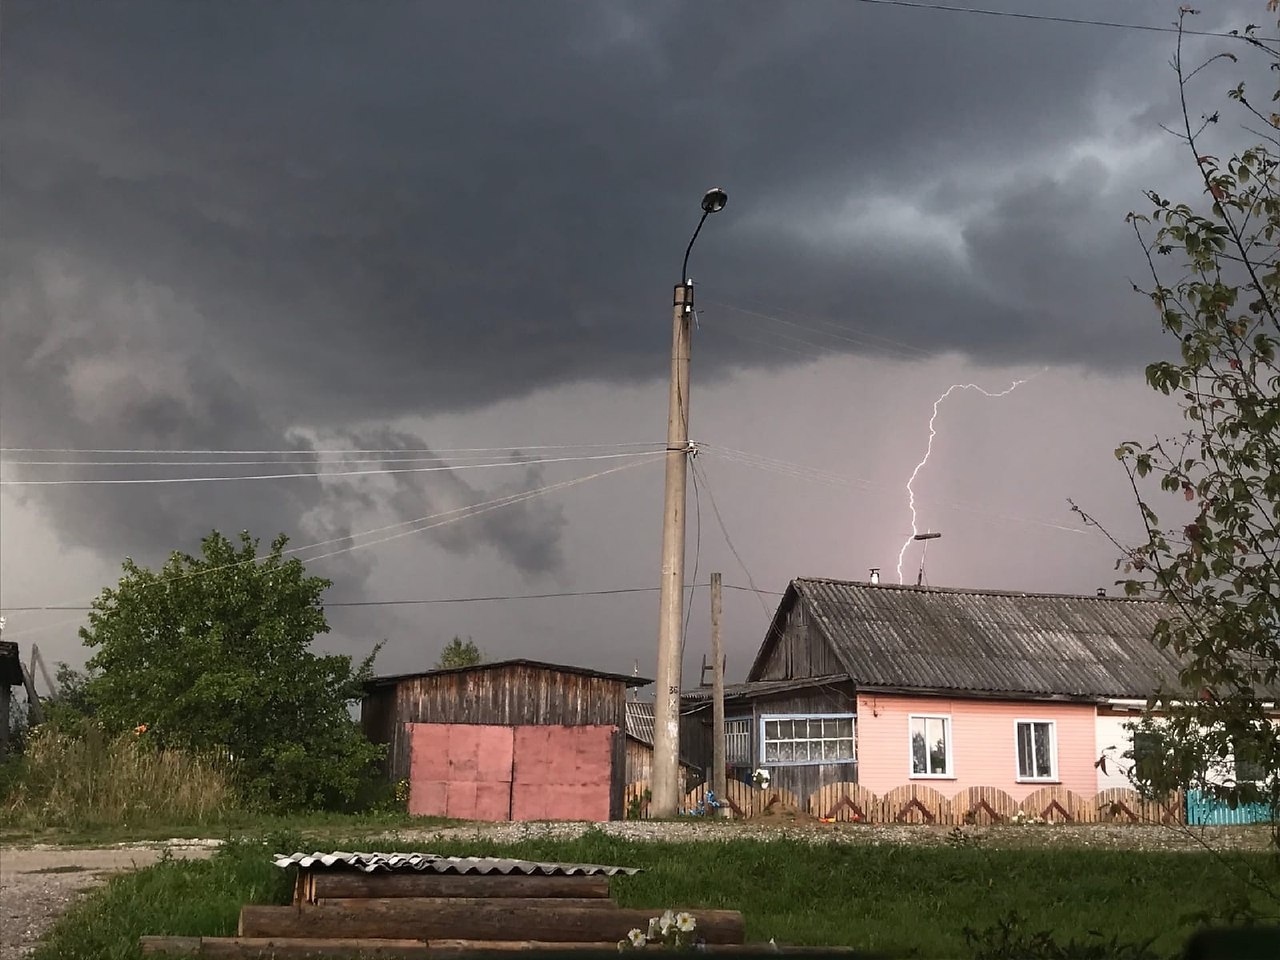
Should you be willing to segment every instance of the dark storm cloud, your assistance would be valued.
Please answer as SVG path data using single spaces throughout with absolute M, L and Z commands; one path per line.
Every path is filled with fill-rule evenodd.
M 958 349 L 989 361 L 1076 361 L 1105 368 L 1140 354 L 1141 322 L 1114 270 L 1125 235 L 1113 192 L 1100 195 L 1087 162 L 1032 182 L 981 176 L 1046 156 L 1099 132 L 1095 100 L 1101 89 L 1135 79 L 1126 65 L 1169 46 L 1152 36 L 903 11 L 854 3 L 288 3 L 7 3 L 0 63 L 0 268 L 6 281 L 3 432 L 7 446 L 280 447 L 295 423 L 338 428 L 385 418 L 464 410 L 572 380 L 636 381 L 665 373 L 668 292 L 703 189 L 719 181 L 732 195 L 695 255 L 694 274 L 722 299 L 782 303 L 887 333 L 924 353 Z M 49 491 L 41 500 L 68 539 L 95 546 L 136 539 L 167 546 L 218 519 L 260 531 L 311 519 L 321 535 L 351 532 L 318 486 L 289 482 L 246 496 L 232 485 Z M 468 527 L 444 545 L 498 544 L 523 572 L 556 568 L 559 514 L 534 511 Z M 737 365 L 794 361 L 767 329 L 706 351 L 700 377 Z M 895 223 L 852 223 L 861 197 L 889 197 L 941 224 L 942 237 L 894 236 Z M 381 506 L 412 512 L 427 501 L 405 487 Z M 1088 290 L 1084 336 L 1071 297 Z M 859 349 L 853 340 L 833 340 L 827 349 Z M 1080 3 L 1079 16 L 1111 5 Z

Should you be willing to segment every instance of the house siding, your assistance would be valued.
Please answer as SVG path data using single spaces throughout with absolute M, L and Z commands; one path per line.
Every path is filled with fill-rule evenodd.
M 846 763 L 821 763 L 797 765 L 763 763 L 761 756 L 761 720 L 767 716 L 815 716 L 856 714 L 857 700 L 851 684 L 845 682 L 829 686 L 817 687 L 725 705 L 726 720 L 751 718 L 751 764 L 744 766 L 730 766 L 728 776 L 732 779 L 749 781 L 756 768 L 766 767 L 771 775 L 770 786 L 788 791 L 801 802 L 825 785 L 840 782 L 858 782 L 858 762 Z M 855 753 L 856 749 L 856 723 L 855 719 Z
M 824 676 L 845 672 L 830 645 L 811 621 L 804 606 L 796 602 L 787 612 L 779 625 L 772 627 L 766 642 L 767 652 L 757 671 L 753 669 L 751 680 L 784 680 Z
M 1132 732 L 1124 728 L 1126 724 L 1134 722 L 1139 716 L 1134 713 L 1109 713 L 1099 710 L 1096 720 L 1096 735 L 1095 752 L 1097 757 L 1105 760 L 1104 764 L 1096 769 L 1096 789 L 1100 791 L 1108 789 L 1132 789 L 1133 785 L 1128 775 L 1134 761 L 1123 755 L 1132 749 L 1133 741 Z
M 971 787 L 996 787 L 1019 801 L 1047 783 L 1018 781 L 1015 720 L 1052 720 L 1056 726 L 1057 776 L 1056 784 L 1084 796 L 1092 796 L 1097 789 L 1094 764 L 1097 738 L 1096 711 L 1092 704 L 1007 701 L 876 694 L 859 692 L 856 727 L 859 783 L 879 795 L 911 782 L 930 786 L 948 797 Z M 909 741 L 909 717 L 915 713 L 951 716 L 952 778 L 915 778 L 911 776 Z

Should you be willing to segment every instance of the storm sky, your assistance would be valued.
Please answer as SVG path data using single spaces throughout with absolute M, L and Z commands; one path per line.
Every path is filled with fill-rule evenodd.
M 1177 408 L 1142 385 L 1142 367 L 1174 349 L 1130 281 L 1150 280 L 1126 212 L 1145 208 L 1143 188 L 1199 203 L 1189 155 L 1161 126 L 1179 123 L 1172 34 L 956 13 L 863 2 L 471 2 L 6 0 L 0 18 L 0 430 L 5 481 L 222 477 L 324 471 L 327 477 L 169 483 L 6 484 L 0 493 L 0 598 L 10 639 L 39 644 L 46 660 L 83 661 L 75 612 L 14 608 L 83 605 L 116 578 L 123 557 L 154 565 L 212 530 L 288 536 L 340 603 L 654 588 L 658 580 L 663 469 L 651 453 L 665 442 L 671 291 L 706 188 L 723 186 L 730 202 L 705 224 L 689 266 L 697 291 L 691 435 L 701 446 L 689 499 L 687 580 L 719 570 L 732 588 L 725 597 L 730 677 L 745 672 L 779 593 L 796 576 L 897 579 L 898 552 L 912 530 L 905 483 L 925 451 L 934 399 L 957 381 L 997 392 L 1031 378 L 1000 400 L 961 390 L 941 405 L 931 459 L 914 482 L 919 529 L 937 530 L 924 573 L 932 585 L 1066 592 L 1113 588 L 1115 548 L 1070 512 L 1069 497 L 1126 538 L 1138 522 L 1114 446 L 1178 427 Z M 656 591 L 595 596 L 421 605 L 333 607 L 323 648 L 362 655 L 383 639 L 382 673 L 427 668 L 452 635 L 471 636 L 490 657 L 522 656 L 653 675 L 658 608 Z M 1154 0 L 1028 4 L 991 0 L 994 8 L 1166 26 L 1178 5 Z M 1199 76 L 1192 111 L 1224 110 L 1221 138 L 1239 137 L 1224 92 L 1241 79 L 1267 78 L 1246 60 Z M 1269 21 L 1262 0 L 1212 4 L 1192 25 L 1209 32 Z M 686 653 L 686 683 L 695 683 L 709 622 L 706 589 L 694 590 Z M 1188 38 L 1188 57 L 1234 48 L 1224 39 Z M 913 583 L 921 555 L 910 549 L 903 576 Z M 518 494 L 601 474 L 527 499 Z

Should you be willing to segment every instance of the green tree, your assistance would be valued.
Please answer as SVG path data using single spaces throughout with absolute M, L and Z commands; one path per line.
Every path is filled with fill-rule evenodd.
M 242 532 L 238 546 L 216 531 L 203 540 L 200 557 L 175 552 L 158 573 L 126 560 L 122 580 L 95 599 L 82 639 L 95 652 L 88 662 L 87 700 L 96 718 L 111 733 L 143 726 L 157 744 L 224 755 L 232 760 L 248 802 L 277 808 L 334 807 L 351 803 L 382 750 L 364 739 L 347 707 L 361 695 L 378 648 L 354 670 L 350 656 L 315 655 L 310 648 L 315 637 L 329 631 L 320 597 L 330 582 L 307 574 L 300 560 L 283 558 L 286 537 L 277 537 L 267 555 L 258 557 L 258 541 Z
M 1161 691 L 1152 704 L 1163 715 L 1157 729 L 1145 723 L 1146 742 L 1158 744 L 1157 756 L 1137 757 L 1141 784 L 1154 793 L 1174 787 L 1200 790 L 1232 806 L 1250 802 L 1271 804 L 1274 841 L 1280 835 L 1280 730 L 1266 708 L 1280 675 L 1280 365 L 1280 116 L 1271 112 L 1272 90 L 1260 110 L 1243 82 L 1229 88 L 1227 109 L 1241 113 L 1243 125 L 1224 124 L 1219 109 L 1199 113 L 1191 104 L 1201 85 L 1221 68 L 1254 56 L 1273 71 L 1280 68 L 1280 53 L 1248 29 L 1205 62 L 1188 64 L 1181 24 L 1173 63 L 1183 112 L 1176 135 L 1204 192 L 1194 206 L 1148 192 L 1149 212 L 1128 216 L 1147 254 L 1152 286 L 1137 289 L 1151 299 L 1164 330 L 1178 341 L 1178 356 L 1146 367 L 1148 385 L 1178 402 L 1187 427 L 1179 435 L 1151 442 L 1126 442 L 1115 451 L 1127 472 L 1146 532 L 1143 541 L 1128 548 L 1122 561 L 1126 594 L 1156 596 L 1170 611 L 1158 624 L 1154 642 L 1177 652 L 1185 665 L 1176 688 Z M 1241 128 L 1248 139 L 1231 148 Z
M 465 641 L 456 635 L 443 649 L 435 665 L 435 669 L 443 669 L 478 665 L 484 661 L 483 654 L 469 636 Z
M 83 721 L 92 717 L 94 710 L 89 698 L 88 686 L 90 678 L 86 673 L 74 669 L 64 662 L 59 662 L 55 668 L 54 676 L 55 688 L 43 702 L 44 724 L 63 733 L 70 733 L 80 728 Z

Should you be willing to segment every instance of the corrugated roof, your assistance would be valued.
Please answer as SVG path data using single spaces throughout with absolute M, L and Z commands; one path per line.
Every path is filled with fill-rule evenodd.
M 428 853 L 391 854 L 379 853 L 316 852 L 309 854 L 276 855 L 272 861 L 279 867 L 355 869 L 366 873 L 410 870 L 443 874 L 603 875 L 633 875 L 639 872 L 639 868 L 590 864 L 571 864 L 527 861 L 488 857 L 445 857 Z
M 375 677 L 364 686 L 369 689 L 396 683 L 400 681 L 424 677 L 477 672 L 518 666 L 579 675 L 622 682 L 629 687 L 646 686 L 654 681 L 636 676 L 595 670 L 573 665 L 565 665 L 520 658 L 480 663 L 476 665 L 436 669 L 432 670 Z
M 1081 697 L 1148 697 L 1162 681 L 1175 684 L 1179 665 L 1174 653 L 1158 649 L 1151 641 L 1154 625 L 1167 608 L 1153 600 L 914 587 L 808 578 L 793 580 L 779 608 L 776 627 L 792 603 L 804 602 L 809 620 L 826 639 L 856 685 L 896 688 Z M 762 647 L 748 678 L 757 678 L 773 639 Z
M 654 706 L 652 702 L 627 700 L 626 705 L 626 735 L 651 747 L 654 743 L 655 731 Z
M 724 689 L 726 701 L 740 698 L 764 696 L 835 683 L 849 683 L 849 677 L 838 674 L 823 677 L 776 680 L 752 681 L 738 684 L 726 685 Z M 700 687 L 682 693 L 682 698 L 691 701 L 711 701 L 713 690 L 709 687 Z

